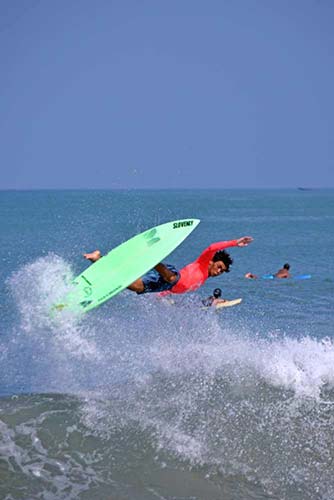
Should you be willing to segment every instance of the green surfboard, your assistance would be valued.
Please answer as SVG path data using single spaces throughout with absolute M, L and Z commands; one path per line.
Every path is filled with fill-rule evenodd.
M 63 303 L 54 305 L 55 310 L 88 311 L 98 306 L 116 295 L 164 259 L 178 246 L 182 243 L 197 226 L 201 220 L 195 219 L 187 219 L 169 222 L 144 231 L 118 246 L 89 267 L 73 280 L 73 290 L 68 294 Z

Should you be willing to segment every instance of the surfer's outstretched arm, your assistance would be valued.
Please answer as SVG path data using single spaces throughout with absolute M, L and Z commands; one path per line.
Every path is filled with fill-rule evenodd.
M 253 238 L 249 236 L 245 236 L 238 239 L 213 243 L 203 251 L 196 261 L 202 265 L 209 265 L 209 263 L 213 257 L 219 250 L 223 250 L 230 247 L 236 247 L 234 246 L 242 247 L 246 246 L 252 242 Z

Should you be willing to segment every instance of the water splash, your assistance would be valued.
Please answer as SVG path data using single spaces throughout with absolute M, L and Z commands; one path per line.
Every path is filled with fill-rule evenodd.
M 63 259 L 53 253 L 41 258 L 25 266 L 11 276 L 8 282 L 20 314 L 20 329 L 27 335 L 43 340 L 47 337 L 57 344 L 59 349 L 79 358 L 100 359 L 100 354 L 93 340 L 88 340 L 89 334 L 86 327 L 82 322 L 82 317 L 63 310 L 61 314 L 53 311 L 53 305 L 60 302 L 71 289 L 71 282 L 74 276 L 70 267 Z
M 72 467 L 66 468 L 60 459 L 66 480 L 58 482 L 59 492 L 63 486 L 77 488 L 73 473 L 76 467 L 75 456 L 81 448 L 78 443 L 93 436 L 97 452 L 109 469 L 125 475 L 129 464 L 137 464 L 138 455 L 144 460 L 144 450 L 150 450 L 150 467 L 178 464 L 202 474 L 219 484 L 232 477 L 240 477 L 269 495 L 279 495 L 283 498 L 329 498 L 333 488 L 331 465 L 333 456 L 334 346 L 330 339 L 317 340 L 310 337 L 293 338 L 267 332 L 266 337 L 250 331 L 239 321 L 228 327 L 223 316 L 199 311 L 190 305 L 178 308 L 160 301 L 154 296 L 141 297 L 125 292 L 97 310 L 78 318 L 67 316 L 55 321 L 49 314 L 51 304 L 67 291 L 72 275 L 70 267 L 59 257 L 50 255 L 23 268 L 11 277 L 9 283 L 20 314 L 16 326 L 10 351 L 13 355 L 25 339 L 25 348 L 32 353 L 30 386 L 36 393 L 48 390 L 77 394 L 80 402 L 67 413 L 72 423 L 64 439 L 61 433 L 61 422 L 56 419 L 59 435 L 56 440 L 71 454 L 67 442 L 73 447 Z M 17 428 L 12 436 L 8 429 L 7 452 L 16 442 L 15 432 L 20 436 L 28 432 L 34 444 L 33 461 L 44 452 L 46 468 L 60 469 L 52 459 L 49 448 L 40 449 L 37 427 L 48 433 L 47 418 L 49 408 L 37 410 L 29 423 Z M 84 476 L 83 483 L 88 489 L 93 477 L 110 485 L 103 473 L 97 473 L 99 461 L 87 461 L 79 472 Z M 52 474 L 47 475 L 42 466 L 22 469 L 24 474 L 38 474 L 51 483 L 56 482 Z M 26 454 L 26 450 L 13 448 L 12 452 L 21 457 Z M 47 288 L 50 282 L 55 283 L 54 291 Z

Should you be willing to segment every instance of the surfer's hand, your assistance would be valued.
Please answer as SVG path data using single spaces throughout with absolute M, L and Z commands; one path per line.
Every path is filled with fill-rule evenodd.
M 253 238 L 249 236 L 244 236 L 246 237 L 239 238 L 237 241 L 237 246 L 242 247 L 246 246 L 252 242 L 253 240 Z

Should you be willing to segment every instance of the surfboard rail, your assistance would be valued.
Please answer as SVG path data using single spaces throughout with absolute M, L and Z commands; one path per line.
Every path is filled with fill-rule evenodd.
M 220 310 L 220 309 L 237 305 L 241 303 L 242 302 L 242 298 L 235 298 L 237 299 L 229 300 L 225 300 L 224 302 L 220 302 L 214 306 L 216 310 Z
M 309 274 L 305 274 L 292 276 L 289 278 L 276 278 L 275 275 L 271 274 L 266 274 L 261 276 L 261 279 L 270 280 L 277 280 L 282 281 L 299 280 L 303 280 L 310 279 L 312 276 Z

